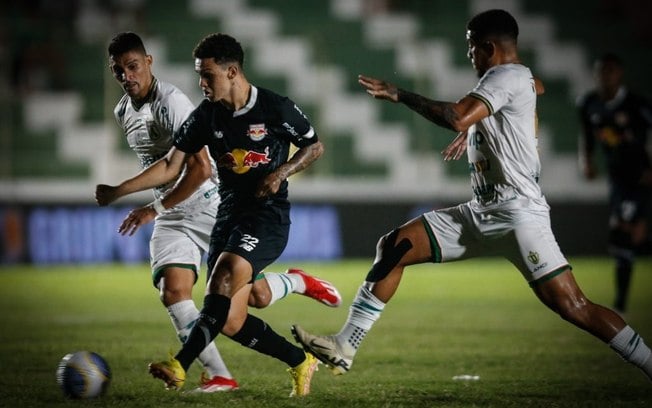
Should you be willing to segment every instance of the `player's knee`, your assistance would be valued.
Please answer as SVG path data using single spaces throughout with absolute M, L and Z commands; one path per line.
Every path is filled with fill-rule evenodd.
M 366 278 L 367 282 L 377 282 L 383 279 L 398 265 L 405 254 L 413 247 L 412 243 L 408 238 L 404 238 L 397 242 L 398 238 L 399 230 L 396 229 L 380 238 L 377 244 L 376 259 L 371 269 Z
M 166 307 L 184 300 L 192 299 L 192 286 L 184 282 L 166 281 L 163 278 L 160 283 L 160 300 Z
M 238 257 L 230 256 L 220 257 L 212 271 L 207 283 L 207 288 L 209 293 L 221 294 L 229 297 L 233 296 L 233 289 L 237 290 L 243 282 L 251 279 L 251 269 L 248 262 Z
M 160 299 L 164 306 L 168 307 L 174 304 L 182 301 L 191 299 L 191 295 L 187 294 L 186 292 L 180 291 L 165 291 L 160 294 Z
M 220 269 L 219 267 L 215 267 L 207 283 L 207 292 L 215 294 L 221 294 L 230 297 L 232 296 L 231 289 L 233 282 L 233 275 L 231 270 L 227 269 Z
M 252 283 L 252 288 L 249 295 L 248 300 L 248 306 L 260 309 L 264 308 L 270 305 L 272 298 L 272 292 L 269 284 L 264 273 L 258 273 L 251 283 Z
M 398 229 L 395 229 L 390 232 L 380 237 L 376 245 L 376 259 L 380 259 L 386 252 L 387 248 L 394 246 L 398 235 Z
M 252 291 L 249 296 L 248 302 L 248 306 L 260 309 L 267 307 L 269 305 L 271 298 L 270 294 L 267 292 L 262 292 L 257 289 L 255 283 Z

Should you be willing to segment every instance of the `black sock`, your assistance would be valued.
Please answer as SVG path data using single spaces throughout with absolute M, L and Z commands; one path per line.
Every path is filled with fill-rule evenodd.
M 223 295 L 215 294 L 205 295 L 203 308 L 200 312 L 199 317 L 182 347 L 175 357 L 186 371 L 207 345 L 211 343 L 216 336 L 220 333 L 227 319 L 231 303 L 231 299 Z
M 286 363 L 289 367 L 294 367 L 303 362 L 305 358 L 305 354 L 302 349 L 294 345 L 278 334 L 267 324 L 262 320 L 252 315 L 248 314 L 246 319 L 240 331 L 231 337 L 233 340 L 238 342 L 244 346 L 278 359 Z
M 631 278 L 633 266 L 631 260 L 623 257 L 617 257 L 616 278 L 616 298 L 613 306 L 619 311 L 624 312 L 626 309 L 628 294 Z

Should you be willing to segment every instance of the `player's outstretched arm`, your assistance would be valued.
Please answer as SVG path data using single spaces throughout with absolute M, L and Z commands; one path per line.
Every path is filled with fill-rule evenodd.
M 475 98 L 467 96 L 456 102 L 450 102 L 436 101 L 415 93 L 399 88 L 392 84 L 382 80 L 359 74 L 358 81 L 362 87 L 366 89 L 367 93 L 375 98 L 402 103 L 428 120 L 442 127 L 459 132 L 464 132 L 473 124 L 488 116 L 490 112 L 484 103 Z
M 166 156 L 160 159 L 133 177 L 124 181 L 117 186 L 111 186 L 102 184 L 96 185 L 95 199 L 99 206 L 106 206 L 119 198 L 132 193 L 146 190 L 165 183 L 171 180 L 179 174 L 186 159 L 187 154 L 173 147 Z
M 140 227 L 147 224 L 155 219 L 159 212 L 165 209 L 173 207 L 189 197 L 211 176 L 212 171 L 207 148 L 203 148 L 200 152 L 188 157 L 186 164 L 186 170 L 172 189 L 163 197 L 159 199 L 157 204 L 151 203 L 139 208 L 134 209 L 127 215 L 118 229 L 119 234 L 132 236 Z
M 192 195 L 212 174 L 212 168 L 208 152 L 208 148 L 205 147 L 197 153 L 187 156 L 186 165 L 186 171 L 171 190 L 161 200 L 161 204 L 165 209 L 170 208 L 180 203 Z

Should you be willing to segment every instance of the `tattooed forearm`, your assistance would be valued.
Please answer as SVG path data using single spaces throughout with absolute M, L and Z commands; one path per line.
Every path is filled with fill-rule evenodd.
M 299 172 L 305 169 L 320 157 L 324 150 L 323 144 L 319 141 L 315 143 L 300 149 L 292 156 L 290 160 L 278 168 L 277 171 L 281 179 L 286 179 L 291 175 Z
M 398 101 L 404 104 L 427 119 L 443 127 L 454 130 L 453 124 L 458 118 L 456 113 L 453 108 L 451 103 L 431 100 L 422 96 L 402 89 L 398 89 Z

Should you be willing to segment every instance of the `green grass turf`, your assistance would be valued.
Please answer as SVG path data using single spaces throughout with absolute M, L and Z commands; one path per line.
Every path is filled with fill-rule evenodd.
M 408 269 L 398 292 L 363 344 L 350 373 L 336 378 L 323 366 L 313 379 L 312 394 L 304 399 L 289 399 L 290 383 L 284 364 L 219 337 L 220 350 L 241 388 L 238 392 L 207 395 L 191 395 L 164 390 L 161 383 L 147 375 L 147 362 L 165 358 L 168 352 L 179 348 L 167 315 L 150 283 L 148 265 L 126 266 L 122 265 L 42 267 L 5 267 L 0 270 L 0 407 L 58 407 L 71 406 L 116 407 L 357 407 L 596 407 L 652 406 L 652 385 L 638 369 L 621 361 L 606 345 L 557 318 L 536 300 L 517 270 L 501 259 L 481 259 L 444 265 L 424 265 Z M 293 295 L 265 310 L 253 311 L 290 340 L 289 324 L 298 323 L 313 332 L 325 334 L 337 331 L 346 317 L 351 299 L 371 263 L 367 259 L 341 262 L 301 264 L 306 270 L 336 283 L 344 298 L 344 306 L 333 310 L 304 297 Z M 109 393 L 96 401 L 67 401 L 55 383 L 55 369 L 60 358 L 68 352 L 84 349 L 98 352 L 108 360 L 114 375 Z M 635 272 L 628 321 L 652 345 L 652 259 L 641 259 Z M 610 304 L 612 297 L 612 268 L 610 259 L 571 258 L 577 279 L 587 296 L 597 303 Z M 191 388 L 199 377 L 199 367 L 191 367 L 186 388 Z M 453 381 L 452 376 L 464 374 L 480 375 L 479 381 Z M 203 283 L 195 290 L 196 300 L 201 303 Z M 289 265 L 270 266 L 269 271 L 281 271 Z

